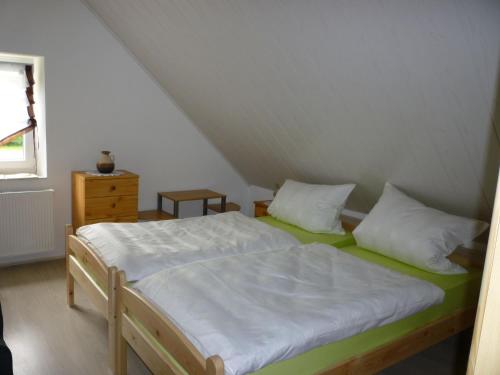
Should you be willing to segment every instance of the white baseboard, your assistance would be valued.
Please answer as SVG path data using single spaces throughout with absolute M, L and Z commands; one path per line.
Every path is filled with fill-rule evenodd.
M 45 261 L 55 259 L 64 258 L 65 254 L 60 251 L 47 251 L 49 252 L 38 253 L 34 253 L 19 255 L 12 255 L 4 256 L 0 257 L 0 267 L 3 267 L 28 263 L 33 263 L 41 261 Z

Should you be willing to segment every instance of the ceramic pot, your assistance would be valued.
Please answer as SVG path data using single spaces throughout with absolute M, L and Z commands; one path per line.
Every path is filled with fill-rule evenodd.
M 99 160 L 96 165 L 97 169 L 100 173 L 112 173 L 114 170 L 115 166 L 114 159 L 114 155 L 111 154 L 110 151 L 101 151 L 101 155 Z

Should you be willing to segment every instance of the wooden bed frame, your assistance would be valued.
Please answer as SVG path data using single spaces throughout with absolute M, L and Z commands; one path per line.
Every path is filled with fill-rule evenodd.
M 191 375 L 224 375 L 224 364 L 222 359 L 216 355 L 205 360 L 201 354 L 179 329 L 163 314 L 137 291 L 127 286 L 124 273 L 120 271 L 116 273 L 118 289 L 117 296 L 119 312 L 116 323 L 116 327 L 119 334 L 116 363 L 117 375 L 127 375 L 127 342 L 154 374 L 180 374 L 178 364 Z M 318 373 L 327 375 L 373 374 L 413 355 L 443 340 L 472 326 L 475 318 L 476 306 L 465 309 L 459 310 L 445 317 L 441 318 L 413 331 L 398 339 L 339 363 L 335 363 L 330 367 Z M 158 349 L 158 344 L 170 354 L 170 358 Z
M 120 310 L 117 294 L 121 282 L 123 294 L 136 296 L 133 310 L 127 305 L 128 311 L 133 311 L 135 316 L 139 317 L 143 323 L 150 320 L 158 326 L 153 332 L 159 332 L 170 340 L 174 337 L 183 337 L 175 342 L 174 349 L 169 350 L 172 346 L 160 341 L 175 358 L 182 364 L 194 361 L 200 365 L 204 360 L 184 336 L 165 318 L 146 301 L 130 288 L 123 286 L 126 282 L 125 274 L 114 267 L 107 267 L 97 254 L 84 242 L 74 235 L 73 227 L 69 224 L 65 226 L 66 242 L 66 264 L 67 302 L 70 307 L 74 307 L 74 281 L 78 283 L 98 310 L 108 321 L 108 359 L 110 368 L 121 375 L 120 368 L 125 366 L 122 351 L 124 337 L 152 369 L 165 368 L 157 366 L 169 366 L 168 363 L 149 342 L 136 334 L 132 337 L 133 327 Z M 347 374 L 356 371 L 374 372 L 389 366 L 473 325 L 475 312 L 475 307 L 446 317 L 381 348 L 351 359 L 325 372 L 329 374 Z M 466 249 L 459 249 L 450 258 L 460 264 L 467 266 L 481 267 L 483 263 L 480 252 Z M 343 219 L 343 226 L 351 231 L 356 227 L 357 223 Z M 203 365 L 209 369 L 220 366 L 219 361 L 215 359 Z M 180 339 L 183 349 L 179 358 L 176 348 Z M 119 325 L 119 318 L 126 323 L 128 331 L 123 331 L 123 324 Z M 215 375 L 219 372 L 191 372 L 195 374 L 206 374 Z M 177 373 L 171 371 L 163 370 L 158 373 Z M 139 344 L 130 341 L 139 340 Z

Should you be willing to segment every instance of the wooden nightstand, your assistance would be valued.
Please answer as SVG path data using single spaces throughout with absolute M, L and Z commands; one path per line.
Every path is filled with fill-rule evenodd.
M 255 208 L 254 215 L 256 217 L 267 216 L 269 215 L 267 211 L 268 206 L 271 204 L 272 200 L 265 200 L 263 201 L 254 201 Z
M 136 222 L 138 217 L 138 182 L 139 176 L 127 171 L 120 171 L 122 174 L 118 176 L 96 176 L 83 171 L 77 171 L 72 173 L 72 218 L 74 230 L 84 225 L 102 222 Z

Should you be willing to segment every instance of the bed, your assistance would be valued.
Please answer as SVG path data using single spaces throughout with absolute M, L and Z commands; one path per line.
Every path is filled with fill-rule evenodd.
M 438 275 L 423 271 L 353 245 L 339 249 L 342 252 L 405 275 L 432 283 L 444 291 L 443 303 L 432 306 L 402 319 L 329 344 L 312 349 L 291 358 L 268 365 L 255 373 L 264 375 L 305 374 L 327 373 L 331 374 L 374 373 L 422 350 L 473 325 L 477 298 L 481 281 L 481 270 L 468 267 L 468 273 L 459 275 Z M 158 306 L 132 287 L 126 284 L 121 273 L 117 273 L 119 310 L 118 329 L 123 337 L 118 341 L 117 362 L 118 375 L 126 374 L 126 342 L 129 343 L 154 373 L 183 373 L 178 366 L 182 366 L 190 374 L 224 374 L 224 363 L 221 357 L 214 354 L 208 358 L 202 354 L 174 322 L 167 317 Z M 461 250 L 461 259 L 475 259 L 475 254 Z M 468 264 L 476 264 L 474 260 Z
M 72 225 L 66 225 L 66 266 L 67 302 L 70 307 L 75 305 L 74 282 L 76 281 L 97 309 L 108 321 L 109 364 L 114 369 L 116 356 L 115 354 L 117 335 L 115 331 L 116 311 L 116 302 L 115 293 L 117 288 L 116 281 L 116 273 L 121 269 L 114 264 L 107 262 L 86 239 L 74 235 Z M 340 245 L 353 243 L 352 235 L 348 233 L 344 235 L 316 235 L 274 220 L 268 219 L 261 221 L 271 227 L 281 229 L 297 237 L 300 242 L 312 242 L 321 240 L 326 243 Z M 237 213 L 214 215 L 220 217 L 228 217 Z M 201 220 L 210 220 L 213 216 L 199 218 Z M 141 224 L 119 224 L 120 226 L 139 225 Z M 262 222 L 253 219 L 247 219 L 260 223 Z M 102 226 L 105 224 L 96 224 Z

